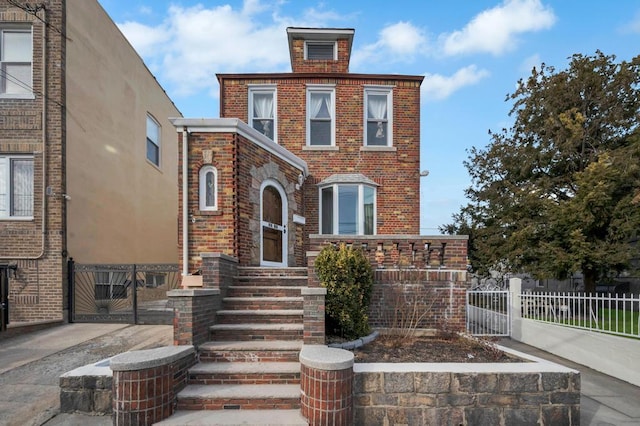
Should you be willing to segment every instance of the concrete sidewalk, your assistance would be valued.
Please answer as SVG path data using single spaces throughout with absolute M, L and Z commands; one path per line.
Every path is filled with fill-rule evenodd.
M 0 426 L 23 426 L 28 425 L 39 426 L 43 424 L 89 425 L 112 424 L 110 416 L 96 417 L 59 414 L 59 376 L 74 369 L 126 351 L 171 345 L 173 338 L 172 326 L 112 324 L 78 324 L 61 325 L 50 328 L 0 340 Z
M 533 347 L 507 338 L 499 341 L 500 345 L 547 360 L 580 371 L 581 375 L 581 426 L 615 426 L 640 425 L 640 388 L 628 383 L 596 371 L 590 368 L 556 356 Z

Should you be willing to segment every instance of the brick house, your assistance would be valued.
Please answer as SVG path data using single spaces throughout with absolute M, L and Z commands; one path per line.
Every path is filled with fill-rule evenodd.
M 9 321 L 14 324 L 64 320 L 67 307 L 67 260 L 71 257 L 81 263 L 175 263 L 177 227 L 175 209 L 162 208 L 177 204 L 177 153 L 174 128 L 166 117 L 181 115 L 143 62 L 96 0 L 51 0 L 39 2 L 0 1 L 0 281 L 3 301 L 9 308 L 2 310 L 2 328 Z
M 221 119 L 173 119 L 180 136 L 180 163 L 179 172 L 182 264 L 184 272 L 198 270 L 201 265 L 200 252 L 218 252 L 237 258 L 240 265 L 293 267 L 307 265 L 305 253 L 309 248 L 309 234 L 361 236 L 390 235 L 415 235 L 419 234 L 420 88 L 423 76 L 349 73 L 349 66 L 354 29 L 287 28 L 292 73 L 219 74 Z M 186 151 L 181 143 L 188 141 Z

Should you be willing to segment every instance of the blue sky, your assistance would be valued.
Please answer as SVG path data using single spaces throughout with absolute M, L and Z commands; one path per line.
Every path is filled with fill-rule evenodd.
M 350 72 L 423 75 L 421 115 L 421 169 L 430 172 L 421 184 L 421 234 L 436 234 L 438 226 L 451 222 L 451 217 L 465 202 L 464 191 L 471 182 L 463 163 L 471 146 L 482 147 L 490 142 L 488 130 L 497 131 L 510 125 L 509 104 L 505 102 L 506 95 L 514 91 L 518 80 L 529 75 L 532 67 L 543 63 L 562 69 L 568 64 L 567 58 L 576 53 L 592 55 L 597 49 L 625 61 L 640 53 L 640 2 L 633 0 L 602 1 L 598 0 L 428 0 L 396 1 L 362 0 L 341 1 L 271 0 L 198 1 L 194 0 L 98 0 L 133 45 L 185 117 L 219 117 L 217 73 L 272 72 L 290 71 L 286 32 L 287 26 L 354 28 L 355 32 Z

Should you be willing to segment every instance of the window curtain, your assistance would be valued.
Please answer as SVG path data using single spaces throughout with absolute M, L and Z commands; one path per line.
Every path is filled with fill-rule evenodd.
M 28 159 L 12 160 L 13 176 L 12 194 L 13 202 L 13 216 L 33 216 L 33 160 Z
M 311 119 L 327 118 L 331 118 L 331 113 L 332 107 L 331 98 L 330 94 L 326 93 L 312 93 L 310 97 L 310 115 Z M 326 116 L 321 115 L 323 104 L 326 108 Z
M 253 98 L 254 116 L 255 118 L 259 119 L 262 126 L 263 134 L 271 138 L 271 131 L 270 126 L 272 121 L 274 117 L 274 110 L 273 94 L 254 94 Z
M 0 158 L 0 217 L 7 216 L 8 204 L 8 199 L 6 190 L 7 188 L 7 158 Z
M 385 138 L 384 129 L 382 123 L 382 121 L 387 119 L 387 97 L 384 95 L 368 95 L 368 117 L 378 121 L 377 123 L 376 138 Z

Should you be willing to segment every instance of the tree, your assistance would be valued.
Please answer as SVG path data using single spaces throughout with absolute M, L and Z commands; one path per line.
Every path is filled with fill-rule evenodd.
M 453 223 L 442 227 L 443 232 L 470 234 L 470 260 L 474 270 L 482 274 L 498 266 L 512 272 L 528 272 L 539 278 L 565 278 L 573 272 L 582 271 L 586 292 L 593 292 L 597 281 L 629 268 L 631 259 L 638 257 L 638 245 L 629 242 L 637 239 L 640 226 L 640 133 L 638 122 L 640 115 L 640 55 L 630 61 L 615 62 L 615 56 L 607 56 L 598 51 L 594 56 L 573 55 L 566 70 L 558 71 L 543 64 L 539 70 L 534 68 L 528 79 L 519 81 L 516 92 L 507 96 L 506 101 L 514 102 L 510 115 L 515 118 L 512 127 L 490 135 L 492 140 L 486 148 L 472 148 L 465 164 L 473 182 L 466 192 L 468 203 L 453 218 Z

